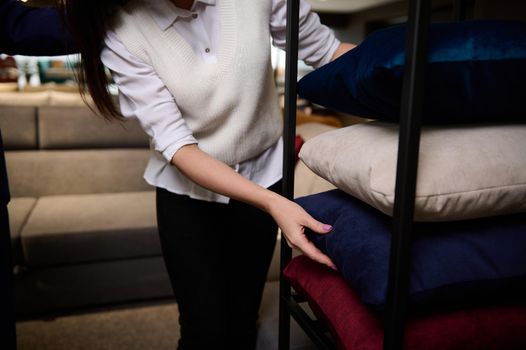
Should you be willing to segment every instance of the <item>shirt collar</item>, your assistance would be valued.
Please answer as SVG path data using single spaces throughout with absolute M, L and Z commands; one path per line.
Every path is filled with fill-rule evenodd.
M 189 11 L 175 7 L 169 0 L 147 0 L 148 5 L 152 11 L 152 15 L 154 19 L 157 24 L 163 31 L 170 27 L 179 17 L 187 17 L 194 11 Z M 194 0 L 193 10 L 198 6 L 198 2 L 204 5 L 215 6 L 217 0 Z

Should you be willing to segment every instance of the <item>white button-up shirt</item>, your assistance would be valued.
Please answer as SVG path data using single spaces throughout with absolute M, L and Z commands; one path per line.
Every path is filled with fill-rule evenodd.
M 114 32 L 108 31 L 101 58 L 104 64 L 111 70 L 113 78 L 118 86 L 121 112 L 125 117 L 136 117 L 150 137 L 155 138 L 156 144 L 165 145 L 161 153 L 168 163 L 182 146 L 197 143 L 177 106 L 177 96 L 172 96 L 152 66 L 130 53 Z M 171 26 L 185 39 L 199 58 L 204 62 L 210 64 L 216 63 L 221 30 L 219 15 L 215 0 L 195 0 L 191 9 L 187 10 L 176 7 L 169 0 L 145 0 L 153 10 L 155 23 L 163 30 Z M 340 43 L 331 30 L 320 23 L 318 15 L 311 11 L 310 5 L 305 1 L 300 1 L 300 25 L 299 32 L 300 42 L 298 56 L 308 64 L 316 68 L 328 62 Z M 234 170 L 248 179 L 267 188 L 282 178 L 282 164 L 283 142 L 281 138 L 278 142 L 258 156 L 233 166 Z M 174 193 L 186 195 L 196 199 L 226 203 L 229 199 L 221 195 L 204 190 L 179 173 L 175 176 L 169 176 L 154 169 L 147 168 L 144 175 L 145 180 L 151 185 L 164 188 Z M 272 11 L 269 22 L 272 43 L 276 48 L 285 49 L 286 31 L 286 0 L 272 0 Z

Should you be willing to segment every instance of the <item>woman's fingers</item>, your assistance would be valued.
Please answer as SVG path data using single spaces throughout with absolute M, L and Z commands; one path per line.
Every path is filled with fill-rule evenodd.
M 300 250 L 304 255 L 317 262 L 325 265 L 335 270 L 337 269 L 335 265 L 330 258 L 321 252 L 312 242 L 308 240 L 304 234 L 302 234 L 292 241 L 285 237 L 287 243 L 291 248 Z
M 310 241 L 304 236 L 305 240 L 304 249 L 309 251 L 304 253 L 312 259 L 328 266 L 335 270 L 336 270 L 336 267 L 329 257 L 324 254 Z M 327 224 L 322 223 L 311 217 L 310 218 L 308 223 L 306 226 L 314 232 L 318 234 L 326 234 L 332 231 L 332 226 Z
M 320 222 L 316 220 L 311 216 L 300 206 L 296 203 L 288 200 L 282 197 L 276 197 L 277 201 L 273 202 L 270 211 L 273 217 L 276 221 L 281 229 L 284 237 L 289 247 L 297 249 L 310 258 L 335 270 L 336 267 L 329 257 L 322 253 L 312 242 L 308 240 L 304 232 L 305 228 L 309 228 L 316 233 L 323 234 L 330 232 L 332 228 L 331 226 Z
M 311 217 L 306 226 L 307 227 L 316 233 L 321 234 L 325 234 L 331 232 L 332 228 L 332 226 L 327 224 L 322 223 L 318 221 Z
M 324 254 L 311 242 L 310 242 L 306 238 L 301 247 L 298 247 L 303 253 L 311 259 L 327 266 L 334 270 L 338 270 L 337 269 L 335 265 L 329 257 Z

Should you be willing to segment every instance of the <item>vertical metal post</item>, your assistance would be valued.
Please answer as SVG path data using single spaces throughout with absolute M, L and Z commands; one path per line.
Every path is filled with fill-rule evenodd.
M 467 9 L 466 0 L 453 0 L 453 20 L 456 21 L 462 21 L 466 19 L 466 15 Z
M 299 18 L 299 0 L 287 0 L 287 7 L 286 57 L 285 84 L 284 128 L 284 149 L 283 172 L 283 184 L 282 193 L 286 198 L 293 199 L 294 183 L 294 145 L 296 129 L 296 125 L 297 91 L 296 92 L 297 78 L 298 44 Z M 288 350 L 290 346 L 290 313 L 287 302 L 290 298 L 291 294 L 290 285 L 283 277 L 283 270 L 291 259 L 292 253 L 291 249 L 287 244 L 283 236 L 281 242 L 280 271 L 280 289 L 279 312 L 279 350 Z
M 407 309 L 407 295 L 409 279 L 410 253 L 417 174 L 421 120 L 423 110 L 424 88 L 424 79 L 427 51 L 427 40 L 430 18 L 430 0 L 410 0 L 409 15 L 406 37 L 406 55 L 401 109 L 395 196 L 393 219 L 393 230 L 391 246 L 390 266 L 388 286 L 387 307 L 384 326 L 384 350 L 403 349 L 405 320 Z
M 456 21 L 462 21 L 466 19 L 466 15 L 467 9 L 466 0 L 453 0 L 453 20 Z
M 16 332 L 14 308 L 13 299 L 14 295 L 13 290 L 13 268 L 11 256 L 11 241 L 7 205 L 10 199 L 9 194 L 2 139 L 0 130 L 0 349 L 16 350 Z

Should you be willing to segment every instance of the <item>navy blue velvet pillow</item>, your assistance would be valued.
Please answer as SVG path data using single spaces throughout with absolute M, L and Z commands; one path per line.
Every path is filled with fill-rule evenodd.
M 416 223 L 413 238 L 409 299 L 411 303 L 423 306 L 445 303 L 450 304 L 460 302 L 509 298 L 523 295 L 526 291 L 526 213 L 474 220 L 434 223 Z M 310 239 L 333 260 L 343 277 L 358 293 L 364 303 L 375 309 L 381 310 L 385 306 L 390 252 L 391 218 L 338 189 L 299 198 L 295 200 L 318 220 L 333 225 L 332 233 L 324 235 L 307 233 Z
M 457 123 L 514 120 L 524 120 L 526 115 L 526 90 L 523 85 L 526 80 L 526 22 L 477 20 L 451 23 L 435 23 L 431 25 L 428 42 L 429 52 L 426 73 L 426 87 L 423 123 Z M 406 25 L 398 25 L 373 32 L 357 47 L 335 60 L 306 75 L 299 81 L 298 92 L 301 97 L 337 111 L 384 121 L 399 121 L 399 115 L 405 53 Z

